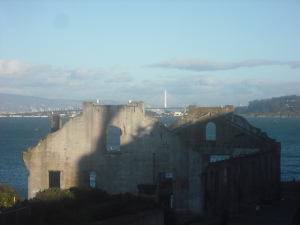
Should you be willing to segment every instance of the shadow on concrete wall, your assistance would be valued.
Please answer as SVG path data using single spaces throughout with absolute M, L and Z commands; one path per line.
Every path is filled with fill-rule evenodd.
M 172 173 L 171 168 L 169 155 L 170 147 L 167 142 L 172 135 L 163 124 L 156 118 L 143 115 L 142 117 L 136 119 L 143 123 L 144 120 L 146 123 L 138 125 L 135 120 L 131 125 L 130 121 L 135 119 L 133 114 L 125 114 L 133 117 L 124 119 L 124 108 L 120 107 L 115 107 L 105 106 L 103 113 L 94 115 L 102 118 L 96 120 L 100 123 L 93 123 L 94 128 L 91 130 L 96 131 L 100 134 L 97 138 L 96 143 L 91 154 L 87 154 L 81 158 L 78 164 L 79 178 L 79 182 L 80 186 L 88 186 L 95 180 L 96 187 L 108 192 L 112 194 L 116 194 L 129 192 L 133 194 L 145 194 L 154 198 L 156 197 L 157 176 L 162 173 Z M 120 144 L 120 149 L 108 149 L 108 129 L 112 126 L 118 127 L 121 131 Z M 95 179 L 90 175 L 95 172 L 96 174 Z M 166 194 L 171 195 L 172 190 Z M 161 199 L 166 198 L 166 196 L 162 196 Z M 135 110 L 142 110 L 140 107 Z M 130 133 L 131 129 L 134 132 Z M 166 182 L 164 179 L 162 182 Z

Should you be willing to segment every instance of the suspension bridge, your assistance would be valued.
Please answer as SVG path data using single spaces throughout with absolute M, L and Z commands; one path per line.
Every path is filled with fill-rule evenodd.
M 182 102 L 170 94 L 165 90 L 163 90 L 165 91 L 161 94 L 150 99 L 145 101 L 145 109 L 150 110 L 161 110 L 165 112 L 169 110 L 174 111 L 174 110 L 178 110 L 185 113 L 186 111 L 187 106 Z

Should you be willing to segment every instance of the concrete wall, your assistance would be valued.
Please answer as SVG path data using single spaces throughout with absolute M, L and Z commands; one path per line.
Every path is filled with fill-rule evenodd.
M 134 194 L 138 194 L 138 184 L 154 184 L 157 174 L 165 172 L 176 174 L 181 177 L 185 177 L 185 170 L 181 170 L 185 161 L 174 163 L 186 158 L 187 151 L 182 151 L 183 147 L 181 141 L 173 134 L 157 119 L 144 114 L 144 108 L 142 103 L 134 103 L 128 106 L 106 106 L 96 105 L 87 101 L 83 106 L 83 114 L 70 119 L 61 129 L 54 133 L 49 134 L 46 139 L 40 141 L 37 146 L 29 150 L 23 154 L 23 159 L 30 173 L 28 180 L 29 198 L 34 197 L 35 193 L 49 187 L 49 171 L 60 171 L 60 188 L 66 188 L 77 186 L 82 186 L 86 184 L 85 179 L 89 171 L 95 171 L 97 175 L 96 179 L 97 187 L 107 191 L 112 194 L 130 192 Z M 120 151 L 107 151 L 107 129 L 112 126 L 118 127 L 121 131 L 120 142 Z
M 181 212 L 203 214 L 207 210 L 203 201 L 206 197 L 204 190 L 206 185 L 203 179 L 203 174 L 211 163 L 210 159 L 211 155 L 227 155 L 231 158 L 262 152 L 269 152 L 280 155 L 280 148 L 273 148 L 275 141 L 269 138 L 258 129 L 251 126 L 244 118 L 234 115 L 232 105 L 218 108 L 199 108 L 194 106 L 189 108 L 189 114 L 179 118 L 173 125 L 167 128 L 156 118 L 145 115 L 143 102 L 134 102 L 129 105 L 106 106 L 96 105 L 91 102 L 84 102 L 83 107 L 83 114 L 70 119 L 61 129 L 48 135 L 46 139 L 39 142 L 37 146 L 23 153 L 23 159 L 29 172 L 28 184 L 29 198 L 34 197 L 35 193 L 49 187 L 49 174 L 53 172 L 60 173 L 58 184 L 62 188 L 89 185 L 90 171 L 96 173 L 96 186 L 112 194 L 129 192 L 135 194 L 140 194 L 146 192 L 140 187 L 156 187 L 151 196 L 156 197 L 164 203 L 168 202 L 168 197 L 173 196 L 172 205 L 176 211 Z M 120 148 L 108 148 L 108 131 L 111 126 L 118 127 L 120 134 Z M 215 136 L 213 140 L 207 140 L 207 125 L 210 121 L 215 127 Z M 280 168 L 280 163 L 273 166 Z
M 280 195 L 280 144 L 274 140 L 269 138 L 265 133 L 249 124 L 246 119 L 233 113 L 234 110 L 232 106 L 227 106 L 220 108 L 206 108 L 190 107 L 188 115 L 181 117 L 173 124 L 169 128 L 173 133 L 178 135 L 190 148 L 189 156 L 193 158 L 189 162 L 190 196 L 198 196 L 201 203 L 200 210 L 202 212 L 213 214 L 223 208 L 227 208 L 231 210 L 235 210 L 241 205 L 256 204 L 276 198 Z M 215 127 L 215 137 L 212 141 L 207 139 L 207 125 L 212 122 Z M 226 160 L 215 162 L 210 161 L 213 156 L 227 157 Z M 226 178 L 228 183 L 226 189 L 222 184 L 224 181 L 224 170 L 227 170 Z M 251 182 L 257 184 L 248 186 L 249 176 L 251 176 Z M 244 173 L 238 173 L 238 172 L 243 167 Z M 237 186 L 236 181 L 245 186 Z M 198 200 L 195 199 L 194 208 Z M 230 197 L 231 201 L 226 198 Z
M 204 200 L 204 207 L 206 212 L 212 214 L 212 215 L 219 211 L 226 209 L 231 212 L 237 213 L 250 206 L 261 205 L 265 205 L 270 201 L 276 199 L 280 199 L 281 190 L 280 179 L 280 171 L 278 166 L 280 163 L 280 156 L 274 151 L 264 151 L 250 155 L 247 155 L 242 157 L 234 158 L 209 164 L 202 175 Z

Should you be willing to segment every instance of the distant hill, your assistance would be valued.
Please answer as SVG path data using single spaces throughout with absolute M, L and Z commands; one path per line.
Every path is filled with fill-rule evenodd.
M 240 114 L 252 116 L 281 117 L 300 117 L 300 96 L 294 95 L 289 96 L 275 97 L 274 97 L 270 99 L 254 100 L 249 102 L 249 105 L 244 107 L 237 107 L 235 108 L 235 112 L 236 114 Z
M 77 109 L 82 107 L 83 100 L 54 99 L 43 98 L 39 97 L 10 94 L 0 93 L 0 113 L 20 113 L 31 112 L 52 111 L 60 109 Z M 272 117 L 276 116 L 289 117 L 300 117 L 300 96 L 294 95 L 289 96 L 275 97 L 268 99 L 256 100 L 250 101 L 248 106 L 240 107 L 235 107 L 235 113 L 247 116 L 263 116 Z M 109 100 L 101 100 L 99 104 L 108 105 L 124 104 L 124 102 L 120 102 Z
M 52 99 L 30 96 L 18 95 L 14 94 L 10 94 L 0 93 L 0 113 L 15 113 L 34 112 L 49 111 L 59 109 L 74 109 L 81 108 L 83 100 L 78 100 L 56 99 Z M 119 102 L 106 100 L 101 100 L 100 104 L 120 104 Z

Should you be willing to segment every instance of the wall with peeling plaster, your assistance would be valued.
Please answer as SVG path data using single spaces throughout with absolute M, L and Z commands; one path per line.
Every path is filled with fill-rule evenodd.
M 133 102 L 128 105 L 98 105 L 92 102 L 83 102 L 83 114 L 70 119 L 62 128 L 50 134 L 36 146 L 23 153 L 23 160 L 29 172 L 28 183 L 29 198 L 33 197 L 39 191 L 49 187 L 49 174 L 57 172 L 59 176 L 59 187 L 64 188 L 89 185 L 90 171 L 96 173 L 95 186 L 113 194 L 129 192 L 136 195 L 146 193 L 157 200 L 164 199 L 160 196 L 172 196 L 171 205 L 177 212 L 204 214 L 216 212 L 219 207 L 229 207 L 226 202 L 216 201 L 222 192 L 220 184 L 220 179 L 224 180 L 213 166 L 218 164 L 225 165 L 229 168 L 230 160 L 245 160 L 244 156 L 248 156 L 247 163 L 242 164 L 247 168 L 256 161 L 265 162 L 256 154 L 265 154 L 268 160 L 275 157 L 277 163 L 268 163 L 266 177 L 271 177 L 275 179 L 264 179 L 266 187 L 274 186 L 274 194 L 262 198 L 274 199 L 280 190 L 280 144 L 269 137 L 259 129 L 252 126 L 242 117 L 235 115 L 233 106 L 227 106 L 215 108 L 201 108 L 194 106 L 189 106 L 189 113 L 181 117 L 169 127 L 165 127 L 157 118 L 145 115 L 144 103 L 140 102 Z M 107 132 L 111 125 L 120 129 L 120 149 L 108 149 Z M 207 140 L 207 123 L 213 123 L 215 127 L 215 140 Z M 247 179 L 251 170 L 249 169 L 244 175 L 231 173 L 227 176 L 233 181 L 236 177 L 240 180 Z M 213 155 L 226 155 L 226 160 L 215 162 L 210 161 Z M 172 174 L 172 179 L 160 179 L 162 174 Z M 253 193 L 258 199 L 262 196 L 258 187 Z M 233 197 L 240 193 L 232 193 Z M 240 189 L 232 188 L 234 192 Z M 213 189 L 213 193 L 206 190 Z M 168 188 L 162 189 L 168 184 Z M 242 204 L 251 203 L 246 201 Z M 152 193 L 148 192 L 152 188 Z M 231 210 L 236 210 L 233 206 Z M 144 190 L 140 188 L 149 188 Z

